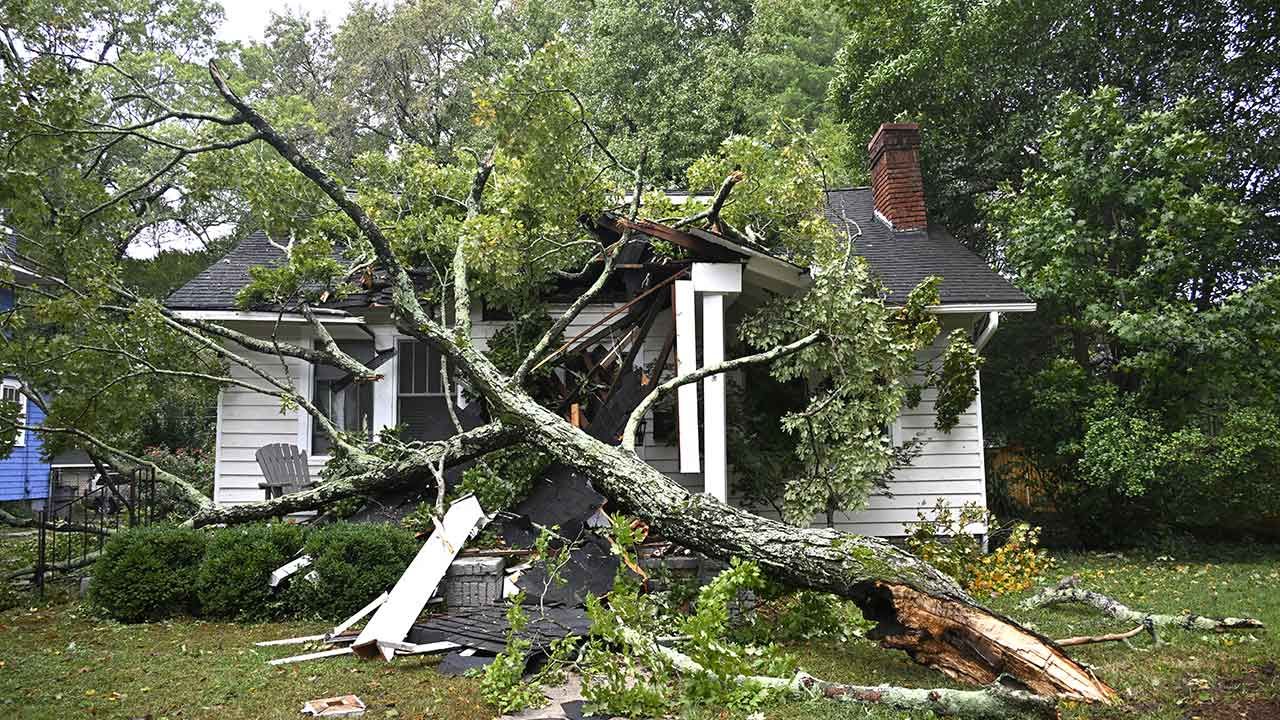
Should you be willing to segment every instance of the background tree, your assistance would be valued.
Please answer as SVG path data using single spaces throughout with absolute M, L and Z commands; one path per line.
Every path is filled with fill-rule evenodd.
M 1240 192 L 1244 201 L 1258 210 L 1259 232 L 1273 233 L 1280 195 L 1280 106 L 1275 95 L 1280 69 L 1277 17 L 1271 3 L 1248 0 L 1114 2 L 1110 0 L 1004 0 L 977 4 L 959 0 L 926 3 L 849 1 L 842 4 L 852 28 L 830 90 L 841 117 L 849 123 L 851 143 L 870 137 L 879 122 L 892 118 L 920 121 L 927 135 L 921 159 L 932 220 L 946 225 L 967 243 L 999 257 L 998 249 L 989 247 L 979 200 L 1004 180 L 1019 185 L 1023 171 L 1038 164 L 1034 139 L 1048 129 L 1059 95 L 1069 91 L 1087 95 L 1103 85 L 1113 87 L 1127 107 L 1166 110 L 1185 96 L 1201 101 L 1189 123 L 1223 141 L 1226 154 L 1224 183 Z
M 1280 294 L 1272 264 L 1274 251 L 1249 231 L 1256 219 L 1228 183 L 1234 169 L 1223 145 L 1193 127 L 1198 109 L 1187 100 L 1166 111 L 1138 112 L 1123 105 L 1116 90 L 1102 89 L 1087 97 L 1064 95 L 1050 130 L 1038 139 L 1042 166 L 1026 172 L 1017 191 L 1007 182 L 987 206 L 995 238 L 1016 278 L 1040 303 L 1035 319 L 1013 326 L 1011 353 L 1000 355 L 988 370 L 987 386 L 1002 389 L 987 400 L 992 414 L 1038 465 L 1052 473 L 1051 493 L 1079 526 L 1090 529 L 1125 526 L 1134 529 L 1161 522 L 1201 526 L 1242 525 L 1280 509 L 1273 468 L 1280 455 L 1280 418 L 1275 412 L 1280 376 Z

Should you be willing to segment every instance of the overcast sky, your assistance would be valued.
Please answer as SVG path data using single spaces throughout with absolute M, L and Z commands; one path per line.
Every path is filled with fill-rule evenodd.
M 287 10 L 304 10 L 313 17 L 326 17 L 332 26 L 338 25 L 347 13 L 351 0 L 220 0 L 225 12 L 225 20 L 218 33 L 219 38 L 225 40 L 261 40 L 272 11 L 281 15 Z

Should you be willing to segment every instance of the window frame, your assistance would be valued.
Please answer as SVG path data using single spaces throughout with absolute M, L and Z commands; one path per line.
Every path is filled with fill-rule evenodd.
M 442 353 L 428 343 L 412 338 L 397 338 L 396 351 L 397 362 L 396 395 L 397 400 L 402 397 L 416 398 L 429 397 L 446 397 L 444 386 L 436 372 L 434 382 L 439 389 L 433 393 L 430 389 L 433 382 L 432 366 L 431 359 L 433 355 L 441 358 L 441 362 L 437 364 L 437 368 L 443 366 Z M 404 352 L 404 347 L 413 345 L 423 348 L 427 351 L 427 361 L 426 392 L 402 392 L 402 386 L 405 372 L 413 373 L 412 363 L 405 361 L 408 357 Z M 410 379 L 410 386 L 414 384 Z
M 310 458 L 328 459 L 332 453 L 332 446 L 317 452 L 316 441 L 319 432 L 315 419 L 307 412 L 299 409 L 300 426 L 298 447 L 303 448 Z M 321 380 L 317 375 L 317 364 L 305 363 L 306 374 L 306 400 L 319 409 L 319 398 L 317 385 L 321 383 L 332 383 L 334 379 Z M 371 396 L 368 409 L 368 436 L 371 440 L 377 436 L 376 422 L 373 416 L 377 402 L 375 392 L 370 385 Z M 344 339 L 336 341 L 340 349 L 351 353 L 350 342 L 367 342 L 362 340 L 353 341 Z M 332 420 L 332 396 L 325 414 Z M 354 390 L 362 386 L 353 382 L 342 393 Z M 345 432 L 352 431 L 341 426 L 346 423 L 336 423 Z M 372 341 L 367 341 L 372 345 Z
M 23 392 L 21 383 L 14 379 L 4 378 L 0 386 L 0 401 L 11 390 L 16 397 L 15 401 L 19 406 L 19 411 L 16 417 L 18 425 L 26 425 L 29 415 L 29 400 Z M 26 447 L 27 430 L 19 427 L 14 443 L 14 447 Z

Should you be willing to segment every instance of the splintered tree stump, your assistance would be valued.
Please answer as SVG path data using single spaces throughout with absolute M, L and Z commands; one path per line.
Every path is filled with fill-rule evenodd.
M 1115 692 L 1073 660 L 1055 643 L 977 605 L 944 596 L 933 596 L 906 585 L 876 581 L 869 584 L 867 600 L 860 604 L 869 619 L 881 623 L 868 635 L 886 647 L 904 650 L 916 661 L 934 668 L 955 679 L 977 685 L 991 685 L 1001 674 L 1015 677 L 1029 690 L 1039 695 L 1087 701 L 1109 701 Z

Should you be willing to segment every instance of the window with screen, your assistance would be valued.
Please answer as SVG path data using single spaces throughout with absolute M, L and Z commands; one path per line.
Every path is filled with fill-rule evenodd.
M 26 422 L 27 399 L 21 392 L 17 381 L 4 380 L 1 399 L 6 403 L 16 404 L 18 408 L 15 424 L 24 426 Z M 19 447 L 25 446 L 26 431 L 22 429 L 16 430 L 15 445 Z
M 312 400 L 314 405 L 340 430 L 372 438 L 373 383 L 356 383 L 347 372 L 328 365 L 316 365 L 315 370 Z M 338 341 L 339 348 L 361 362 L 369 362 L 374 356 L 374 347 L 371 341 Z M 312 424 L 311 455 L 327 455 L 333 444 L 313 420 Z
M 453 434 L 454 428 L 449 417 L 441 374 L 442 358 L 439 351 L 427 344 L 414 340 L 402 340 L 398 346 L 398 374 L 397 401 L 398 423 L 406 440 L 427 441 L 442 439 Z
M 407 397 L 442 396 L 443 392 L 441 373 L 441 358 L 439 353 L 429 345 L 415 340 L 405 340 L 399 342 L 399 396 Z

